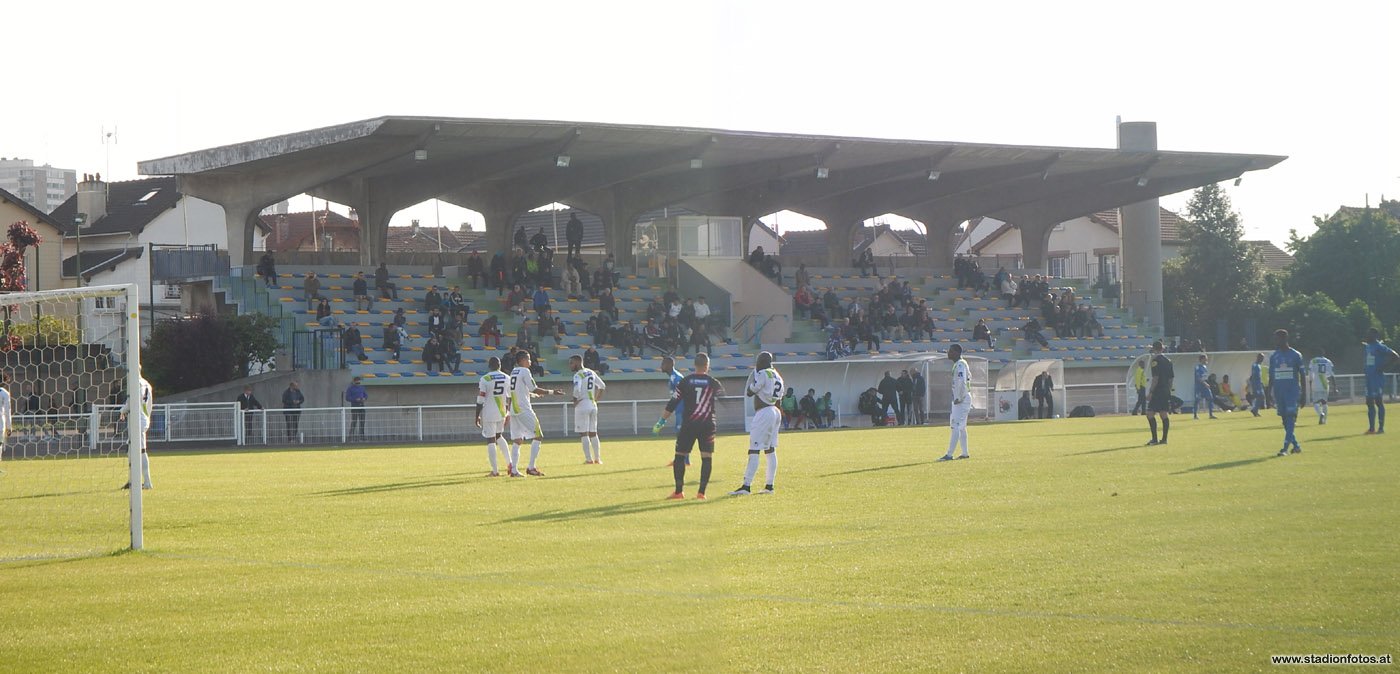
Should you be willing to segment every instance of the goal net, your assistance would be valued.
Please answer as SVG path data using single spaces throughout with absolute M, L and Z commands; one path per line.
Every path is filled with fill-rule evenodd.
M 0 535 L 0 562 L 107 553 L 127 547 L 141 548 L 141 421 L 139 355 L 139 298 L 135 284 L 0 294 L 0 372 L 8 392 L 9 410 L 0 409 L 0 423 L 5 423 L 0 459 L 0 516 L 4 522 L 4 535 Z

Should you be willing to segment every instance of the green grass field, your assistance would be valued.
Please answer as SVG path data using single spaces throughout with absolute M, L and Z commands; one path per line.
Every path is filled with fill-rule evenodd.
M 1304 454 L 1274 459 L 1282 438 L 1277 418 L 1236 415 L 1215 422 L 1175 417 L 1170 446 L 1148 448 L 1142 417 L 1049 421 L 972 427 L 973 460 L 934 464 L 946 447 L 947 428 L 791 432 L 782 436 L 778 495 L 725 498 L 741 480 L 747 439 L 721 436 L 709 501 L 670 502 L 669 441 L 604 439 L 604 466 L 584 466 L 577 440 L 549 439 L 542 459 L 543 479 L 489 479 L 481 446 L 330 449 L 307 451 L 175 453 L 152 456 L 157 490 L 147 493 L 146 551 L 121 555 L 124 473 L 96 476 L 95 462 L 0 463 L 0 671 L 729 671 L 734 670 L 1207 671 L 1268 669 L 1270 653 L 1392 653 L 1400 649 L 1400 539 L 1396 535 L 1400 446 L 1393 436 L 1364 436 L 1364 407 L 1336 407 L 1327 427 L 1305 413 L 1299 427 Z M 107 552 L 69 557 L 16 559 L 99 539 L 106 527 Z

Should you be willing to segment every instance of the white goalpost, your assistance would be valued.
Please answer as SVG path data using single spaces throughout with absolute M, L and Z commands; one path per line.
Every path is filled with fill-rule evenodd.
M 10 399 L 9 423 L 0 446 L 0 504 L 8 533 L 0 538 L 0 561 L 80 555 L 142 548 L 142 453 L 145 442 L 141 398 L 139 292 L 134 284 L 0 294 L 0 367 Z M 145 428 L 150 426 L 151 410 L 147 409 Z

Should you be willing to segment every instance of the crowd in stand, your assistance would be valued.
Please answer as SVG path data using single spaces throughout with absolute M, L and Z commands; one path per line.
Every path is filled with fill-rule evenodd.
M 854 297 L 844 304 L 831 288 L 822 289 L 812 286 L 806 267 L 803 263 L 795 274 L 794 309 L 797 316 L 815 319 L 828 334 L 826 353 L 828 360 L 852 354 L 859 345 L 864 345 L 867 351 L 878 354 L 882 340 L 903 340 L 918 341 L 931 338 L 935 325 L 926 300 L 915 296 L 909 283 L 894 277 L 881 281 L 878 288 L 866 297 Z

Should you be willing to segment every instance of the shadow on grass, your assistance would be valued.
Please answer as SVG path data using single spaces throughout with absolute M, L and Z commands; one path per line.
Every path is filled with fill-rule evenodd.
M 677 508 L 696 505 L 700 502 L 693 500 L 679 502 L 673 502 L 664 500 L 650 499 L 650 500 L 600 506 L 576 510 L 552 510 L 501 520 L 495 524 L 507 524 L 527 522 L 555 522 L 601 518 L 644 513 L 656 510 Z
M 547 476 L 541 479 L 550 480 L 558 480 L 584 478 L 598 477 L 648 471 L 661 470 L 669 470 L 665 465 L 660 465 L 656 467 L 646 467 L 629 469 L 582 473 L 570 475 L 552 476 Z
M 911 463 L 860 469 L 848 471 L 824 474 L 819 477 L 831 477 L 858 474 L 872 472 L 877 472 L 897 469 L 911 467 L 927 465 L 930 462 L 923 462 L 919 463 Z
M 1260 457 L 1210 464 L 1172 473 L 1174 475 L 1189 474 L 1189 473 L 1238 467 L 1264 462 L 1276 457 L 1272 455 Z
M 466 485 L 466 478 L 456 477 L 463 474 L 456 474 L 434 479 L 429 479 L 372 485 L 317 492 L 313 492 L 311 496 L 346 496 L 381 493 L 394 491 L 460 485 Z
M 9 500 L 17 500 L 47 498 L 70 496 L 90 494 L 101 494 L 116 491 L 125 491 L 125 490 L 114 487 L 110 489 L 95 489 L 76 491 L 44 493 L 23 495 L 0 498 L 0 501 Z
M 1074 456 L 1079 456 L 1090 455 L 1114 452 L 1132 449 L 1148 449 L 1149 447 L 1144 443 L 1119 447 L 1109 448 L 1062 455 L 1062 458 Z
M 1132 428 L 1133 429 L 1111 430 L 1082 432 L 1066 433 L 1041 433 L 1037 435 L 1048 437 L 1078 437 L 1098 435 L 1115 435 L 1140 433 L 1142 429 Z

